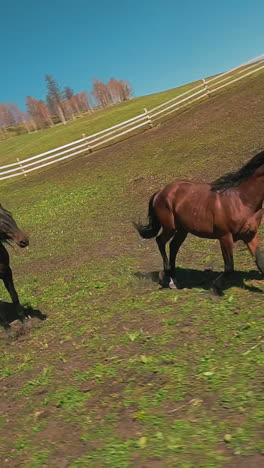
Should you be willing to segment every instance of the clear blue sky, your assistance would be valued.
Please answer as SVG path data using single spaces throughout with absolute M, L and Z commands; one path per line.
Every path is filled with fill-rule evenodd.
M 70 86 L 75 92 L 90 91 L 92 78 L 96 77 L 106 82 L 111 77 L 130 80 L 136 97 L 175 87 L 188 82 L 226 70 L 264 52 L 264 0 L 188 0 L 184 1 L 170 0 L 99 0 L 98 2 L 89 0 L 20 0 L 8 1 L 0 0 L 1 12 L 1 49 L 0 102 L 12 101 L 24 109 L 26 95 L 45 100 L 46 88 L 44 78 L 45 74 L 52 74 L 61 87 Z

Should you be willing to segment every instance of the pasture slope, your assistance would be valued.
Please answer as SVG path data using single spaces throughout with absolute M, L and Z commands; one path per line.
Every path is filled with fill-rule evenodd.
M 21 135 L 20 138 L 13 138 L 1 141 L 0 150 L 0 160 L 2 165 L 15 162 L 18 156 L 21 160 L 36 155 L 82 138 L 83 133 L 90 135 L 108 128 L 114 125 L 134 117 L 139 114 L 143 113 L 146 106 L 149 109 L 154 107 L 185 92 L 199 84 L 201 82 L 194 82 L 179 87 L 158 93 L 131 99 L 104 109 L 99 109 L 92 113 L 86 115 L 73 121 L 68 121 L 66 125 L 57 125 L 51 128 L 28 134 Z
M 12 212 L 19 225 L 30 233 L 31 245 L 28 251 L 11 250 L 15 282 L 22 301 L 49 315 L 46 321 L 28 320 L 24 328 L 15 322 L 9 337 L 1 329 L 0 340 L 0 428 L 0 466 L 35 468 L 39 467 L 182 468 L 252 468 L 263 466 L 263 395 L 261 385 L 263 334 L 262 324 L 264 284 L 244 246 L 238 245 L 234 255 L 237 271 L 221 297 L 216 297 L 211 291 L 212 280 L 222 268 L 222 259 L 217 242 L 188 237 L 179 255 L 182 290 L 161 290 L 155 281 L 161 261 L 154 241 L 142 241 L 131 227 L 131 220 L 146 214 L 148 198 L 156 190 L 176 178 L 209 180 L 240 166 L 264 147 L 264 74 L 237 86 L 152 130 L 106 149 L 29 178 L 0 185 L 0 200 Z M 3 288 L 0 315 L 5 312 L 9 298 Z

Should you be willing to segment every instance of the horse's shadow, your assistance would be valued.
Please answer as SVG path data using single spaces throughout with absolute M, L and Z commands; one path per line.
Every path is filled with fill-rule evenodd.
M 259 272 L 254 270 L 247 272 L 238 270 L 234 272 L 227 278 L 222 281 L 220 291 L 215 288 L 214 282 L 220 274 L 222 272 L 218 272 L 210 270 L 201 270 L 182 268 L 177 267 L 176 273 L 178 285 L 178 289 L 194 289 L 194 288 L 214 291 L 217 295 L 222 295 L 224 291 L 232 287 L 236 287 L 248 290 L 248 291 L 253 292 L 263 293 L 264 291 L 256 286 L 250 284 L 246 284 L 245 281 L 260 280 L 264 278 Z M 139 279 L 150 279 L 154 282 L 160 285 L 161 289 L 168 288 L 168 284 L 161 284 L 159 276 L 159 271 L 152 271 L 150 272 L 135 272 L 134 275 Z
M 6 325 L 10 325 L 14 321 L 19 319 L 16 308 L 12 303 L 8 303 L 6 302 L 0 301 L 0 326 L 1 326 L 6 329 Z M 24 312 L 25 316 L 25 318 L 37 318 L 40 320 L 46 320 L 47 316 L 47 315 L 42 313 L 40 310 L 32 308 L 30 305 L 23 305 L 21 306 Z

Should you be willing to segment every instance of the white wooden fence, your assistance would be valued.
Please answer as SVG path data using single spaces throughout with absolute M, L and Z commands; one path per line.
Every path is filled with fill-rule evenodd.
M 128 120 L 101 131 L 89 136 L 85 136 L 68 144 L 23 160 L 17 158 L 16 162 L 6 165 L 0 167 L 0 180 L 21 176 L 25 176 L 29 173 L 84 153 L 88 153 L 106 144 L 145 127 L 150 128 L 163 118 L 183 108 L 188 105 L 191 105 L 202 99 L 208 98 L 217 91 L 259 71 L 264 69 L 264 54 L 263 54 L 241 65 L 221 74 L 207 80 L 203 79 L 200 84 L 181 94 L 161 104 L 150 110 L 144 109 L 144 112 Z

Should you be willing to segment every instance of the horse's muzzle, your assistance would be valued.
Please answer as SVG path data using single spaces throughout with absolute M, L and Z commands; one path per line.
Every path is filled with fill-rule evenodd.
M 18 242 L 18 244 L 20 248 L 24 248 L 28 246 L 29 245 L 29 241 L 27 240 L 22 240 Z

